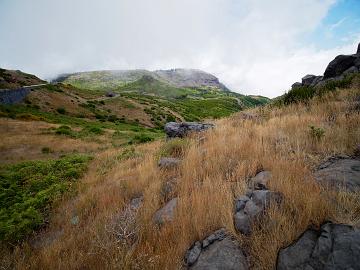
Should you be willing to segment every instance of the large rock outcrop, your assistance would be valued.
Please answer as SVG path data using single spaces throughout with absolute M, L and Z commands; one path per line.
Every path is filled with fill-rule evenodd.
M 323 76 L 310 75 L 306 75 L 306 76 L 302 78 L 302 82 L 297 82 L 292 85 L 292 89 L 295 88 L 305 86 L 315 87 L 324 85 L 328 81 L 335 80 L 342 80 L 346 75 L 360 72 L 360 43 L 359 43 L 356 54 L 346 55 L 340 55 L 336 57 L 329 63 L 325 71 Z
M 202 241 L 197 241 L 187 252 L 185 256 L 185 262 L 188 269 L 199 270 L 218 270 L 222 269 L 233 270 L 245 270 L 249 269 L 247 260 L 238 242 L 226 233 L 225 229 L 220 229 L 209 236 Z
M 351 192 L 360 191 L 360 159 L 347 156 L 335 156 L 330 158 L 320 165 L 314 173 L 314 178 L 322 184 L 332 188 L 339 189 L 345 189 Z
M 168 122 L 165 126 L 164 128 L 165 132 L 169 138 L 180 137 L 184 137 L 188 134 L 192 132 L 200 132 L 214 127 L 214 124 L 207 123 L 193 122 L 180 122 L 182 123 L 174 122 Z
M 305 269 L 314 270 L 349 269 L 356 270 L 360 270 L 360 265 L 359 261 L 360 255 L 360 230 L 359 230 L 347 225 L 327 223 L 322 226 L 320 231 L 312 230 L 313 229 L 308 230 L 297 240 L 289 246 L 279 251 L 277 263 L 277 270 L 301 270 Z

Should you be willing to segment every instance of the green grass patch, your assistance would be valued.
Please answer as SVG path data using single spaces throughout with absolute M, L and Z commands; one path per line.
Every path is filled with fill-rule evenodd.
M 76 180 L 80 178 L 86 169 L 90 157 L 81 155 L 72 155 L 55 160 L 41 161 L 32 161 L 24 162 L 14 165 L 0 166 L 0 241 L 13 242 L 21 240 L 32 233 L 32 231 L 40 227 L 49 213 L 52 205 L 66 192 L 72 189 L 72 187 Z

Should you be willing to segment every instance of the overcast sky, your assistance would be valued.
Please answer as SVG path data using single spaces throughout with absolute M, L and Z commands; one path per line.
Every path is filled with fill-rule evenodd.
M 49 79 L 61 73 L 90 70 L 111 69 L 142 69 L 197 68 L 214 74 L 232 90 L 244 94 L 259 94 L 271 97 L 281 95 L 294 82 L 309 73 L 322 74 L 328 62 L 341 53 L 347 54 L 354 53 L 360 38 L 360 0 L 178 0 L 23 0 L 0 0 L 0 67 L 25 71 Z

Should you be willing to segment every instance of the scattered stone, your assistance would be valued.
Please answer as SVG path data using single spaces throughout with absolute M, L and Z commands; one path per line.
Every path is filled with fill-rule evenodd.
M 202 245 L 199 241 L 194 244 L 186 253 L 185 258 L 185 262 L 189 269 L 215 270 L 219 269 L 240 270 L 248 270 L 248 265 L 247 260 L 237 241 L 232 239 L 226 232 L 224 229 L 220 229 L 202 241 Z
M 321 183 L 330 187 L 337 189 L 346 189 L 347 191 L 354 192 L 360 189 L 360 159 L 352 158 L 348 156 L 335 156 L 330 158 L 325 162 L 320 165 L 314 174 L 315 179 Z
M 79 217 L 76 215 L 77 216 L 73 216 L 70 221 L 72 225 L 78 225 L 79 223 Z
M 106 97 L 115 97 L 116 95 L 117 94 L 112 91 L 108 91 L 107 93 L 106 91 Z
M 261 171 L 255 176 L 250 179 L 249 184 L 252 189 L 259 190 L 263 190 L 267 189 L 267 184 L 272 175 L 270 171 Z
M 256 121 L 260 120 L 261 118 L 258 114 L 250 112 L 242 112 L 239 114 L 241 119 L 245 120 L 249 120 Z
M 243 196 L 239 196 L 235 201 L 235 212 L 238 212 L 244 209 L 246 204 L 246 202 L 250 200 L 251 199 L 247 196 L 241 195 Z
M 279 204 L 283 201 L 283 195 L 278 192 L 274 192 L 267 189 L 267 183 L 271 177 L 271 172 L 267 171 L 262 171 L 254 177 L 250 179 L 249 184 L 254 189 L 246 191 L 246 196 L 240 196 L 235 200 L 235 204 L 234 225 L 237 231 L 241 233 L 246 235 L 250 235 L 251 231 L 251 225 L 263 217 L 263 215 L 272 202 Z
M 307 75 L 303 77 L 302 80 L 302 85 L 305 86 L 310 86 L 312 83 L 317 77 L 316 75 Z
M 302 87 L 302 83 L 298 82 L 294 82 L 296 83 L 292 84 L 291 88 L 293 89 L 296 88 Z
M 179 165 L 181 161 L 180 159 L 171 157 L 164 157 L 159 160 L 158 165 L 161 168 L 173 168 Z
M 257 217 L 257 216 L 265 209 L 260 206 L 256 204 L 251 200 L 247 202 L 244 209 L 244 213 L 249 216 L 249 218 L 253 219 Z
M 153 219 L 156 224 L 161 225 L 166 222 L 168 221 L 172 221 L 174 217 L 175 209 L 177 205 L 178 198 L 173 198 L 173 199 L 166 203 L 163 207 L 156 211 L 153 217 Z
M 234 215 L 234 222 L 236 230 L 241 233 L 246 235 L 250 235 L 251 233 L 251 221 L 249 215 L 247 214 L 242 210 L 241 210 Z
M 169 180 L 163 185 L 161 192 L 161 194 L 165 200 L 166 201 L 170 198 L 171 198 L 175 191 L 177 184 L 177 179 L 175 178 L 173 178 Z
M 136 210 L 140 208 L 143 202 L 143 196 L 138 197 L 134 198 L 130 201 L 129 207 L 133 209 L 137 209 Z
M 198 240 L 187 252 L 186 257 L 186 261 L 189 266 L 194 264 L 200 255 L 202 247 L 201 243 Z
M 257 190 L 252 193 L 251 200 L 257 205 L 264 209 L 268 208 L 270 206 L 271 202 L 272 201 L 273 201 L 279 204 L 280 203 L 282 202 L 282 194 L 278 192 L 274 192 L 269 190 Z
M 308 269 L 315 269 L 319 270 L 332 269 L 351 269 L 355 270 L 360 268 L 359 260 L 360 256 L 360 230 L 348 225 L 327 223 L 322 226 L 320 231 L 312 230 L 313 229 L 308 230 L 297 240 L 289 246 L 280 250 L 278 254 L 277 266 L 277 270 Z
M 214 124 L 207 123 L 193 122 L 183 122 L 179 123 L 175 122 L 168 122 L 165 126 L 164 128 L 165 132 L 169 138 L 180 137 L 184 137 L 191 132 L 200 132 L 214 127 Z

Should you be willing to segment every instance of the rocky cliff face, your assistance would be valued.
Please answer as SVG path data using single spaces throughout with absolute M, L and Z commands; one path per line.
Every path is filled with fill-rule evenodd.
M 225 90 L 229 90 L 221 83 L 220 83 L 218 78 L 211 74 L 204 72 L 200 70 L 190 69 L 173 69 L 169 70 L 160 70 L 153 72 L 156 76 L 174 86 L 179 87 L 213 87 Z
M 323 75 L 323 76 L 310 75 L 310 74 L 303 77 L 301 82 L 297 82 L 292 85 L 292 89 L 293 88 L 304 86 L 316 87 L 324 85 L 326 82 L 334 80 L 341 80 L 349 74 L 356 73 L 360 73 L 360 43 L 359 43 L 356 54 L 346 55 L 339 55 L 329 63 Z

